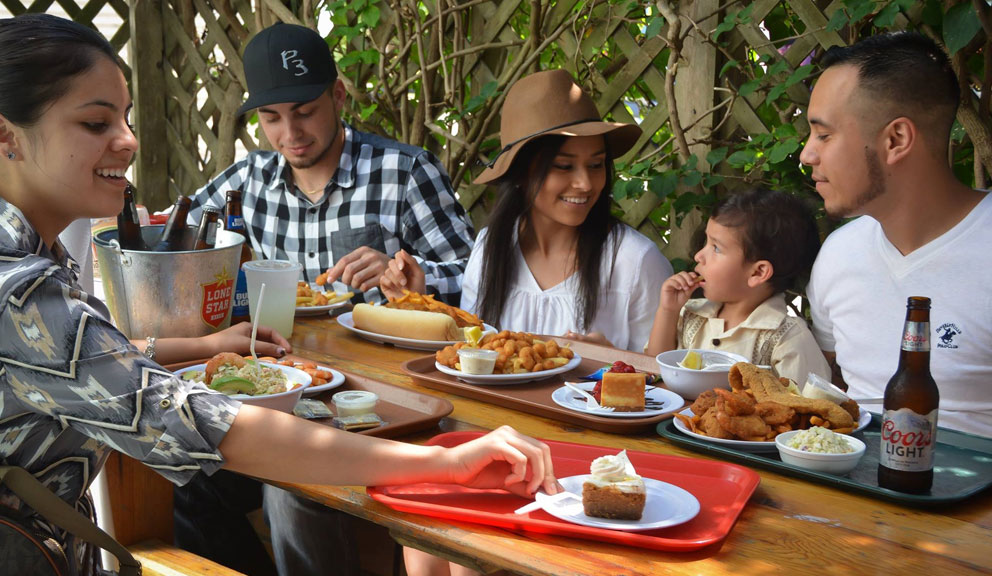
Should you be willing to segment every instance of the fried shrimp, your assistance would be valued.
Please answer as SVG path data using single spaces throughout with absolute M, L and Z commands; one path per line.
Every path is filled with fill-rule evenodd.
M 221 366 L 228 365 L 232 365 L 238 368 L 245 366 L 246 362 L 242 356 L 234 353 L 226 352 L 216 355 L 208 361 L 204 369 L 205 375 L 205 384 L 209 386 L 213 377 Z

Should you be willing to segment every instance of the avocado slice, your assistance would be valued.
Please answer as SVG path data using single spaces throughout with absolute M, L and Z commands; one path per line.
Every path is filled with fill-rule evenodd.
M 249 380 L 233 375 L 215 377 L 211 382 L 209 388 L 222 392 L 226 394 L 250 394 L 254 389 L 254 384 Z

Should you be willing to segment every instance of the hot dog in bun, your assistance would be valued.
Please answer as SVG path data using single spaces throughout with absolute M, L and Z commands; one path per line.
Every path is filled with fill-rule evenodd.
M 353 320 L 356 328 L 374 333 L 411 339 L 438 341 L 455 341 L 464 339 L 463 330 L 458 327 L 454 319 L 446 314 L 433 312 L 388 308 L 384 306 L 374 306 L 366 304 L 357 304 L 353 310 Z

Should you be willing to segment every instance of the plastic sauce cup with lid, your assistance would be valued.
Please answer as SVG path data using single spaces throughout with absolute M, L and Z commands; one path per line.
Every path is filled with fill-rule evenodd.
M 460 369 L 463 372 L 468 374 L 487 375 L 493 373 L 496 359 L 498 358 L 498 351 L 476 348 L 460 348 L 457 352 L 459 357 Z
M 378 396 L 372 392 L 360 390 L 352 390 L 335 393 L 332 398 L 338 417 L 342 417 L 372 413 L 378 400 Z

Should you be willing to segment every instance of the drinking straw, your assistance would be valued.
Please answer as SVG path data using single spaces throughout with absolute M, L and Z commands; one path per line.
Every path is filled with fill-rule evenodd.
M 255 351 L 255 346 L 258 324 L 259 318 L 261 314 L 263 300 L 265 289 L 265 282 L 261 283 L 258 298 L 256 304 L 256 313 L 253 319 L 250 346 L 251 356 L 256 363 L 259 361 Z

